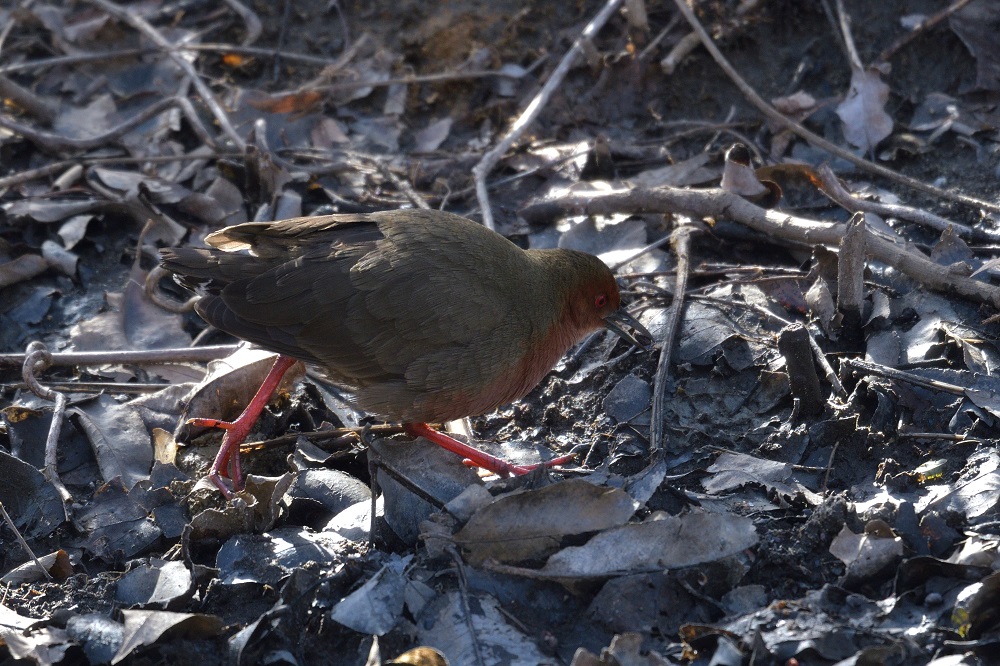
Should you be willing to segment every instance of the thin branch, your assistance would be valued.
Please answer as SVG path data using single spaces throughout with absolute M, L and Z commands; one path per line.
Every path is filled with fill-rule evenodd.
M 885 217 L 895 217 L 943 232 L 951 228 L 955 234 L 963 238 L 996 241 L 1000 240 L 1000 233 L 984 229 L 979 229 L 955 222 L 926 211 L 905 205 L 879 202 L 860 198 L 848 191 L 829 166 L 825 164 L 814 170 L 821 183 L 821 191 L 837 204 L 851 212 L 870 212 Z
M 907 45 L 912 41 L 942 21 L 969 4 L 973 0 L 958 0 L 950 6 L 928 17 L 888 47 L 876 58 L 875 63 L 888 62 L 896 53 Z
M 52 151 L 73 150 L 91 150 L 115 141 L 123 135 L 154 117 L 174 107 L 179 107 L 200 139 L 215 148 L 216 142 L 203 126 L 198 115 L 190 101 L 183 97 L 170 97 L 155 102 L 113 128 L 99 135 L 86 138 L 74 138 L 40 130 L 18 122 L 0 114 L 0 126 L 22 136 L 43 149 Z
M 52 418 L 45 444 L 44 455 L 44 475 L 59 495 L 64 505 L 73 499 L 71 494 L 62 482 L 58 474 L 58 443 L 67 403 L 65 395 L 42 385 L 36 376 L 49 367 L 51 362 L 51 354 L 43 343 L 34 340 L 27 347 L 21 375 L 31 392 L 40 398 L 54 403 Z
M 14 534 L 20 545 L 34 562 L 36 566 L 45 576 L 50 582 L 53 578 L 49 572 L 39 560 L 17 528 L 1 501 L 0 503 L 0 515 Z
M 243 20 L 247 33 L 243 40 L 243 44 L 248 46 L 256 42 L 262 33 L 262 24 L 257 14 L 247 6 L 237 0 L 224 0 L 225 4 L 239 16 Z
M 850 29 L 851 20 L 844 6 L 843 0 L 836 0 L 837 18 L 843 41 L 846 47 L 849 61 L 852 69 L 861 70 L 864 68 Z

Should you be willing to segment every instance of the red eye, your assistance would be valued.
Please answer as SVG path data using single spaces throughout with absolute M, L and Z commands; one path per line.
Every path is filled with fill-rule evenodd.
M 595 297 L 595 306 L 599 308 L 603 308 L 607 304 L 608 300 L 607 296 L 604 294 L 600 294 Z

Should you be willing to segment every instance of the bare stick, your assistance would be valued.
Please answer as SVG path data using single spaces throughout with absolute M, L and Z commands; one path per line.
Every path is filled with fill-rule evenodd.
M 146 365 L 151 364 L 203 362 L 224 358 L 237 350 L 238 345 L 217 345 L 199 347 L 152 350 L 98 351 L 88 352 L 63 352 L 51 353 L 51 366 L 94 366 L 120 364 Z M 0 366 L 9 365 L 23 365 L 26 354 L 0 354 Z
M 884 377 L 955 395 L 966 395 L 966 387 L 928 378 L 918 375 L 879 364 L 858 359 L 845 358 L 844 363 L 866 373 Z
M 32 392 L 40 398 L 54 402 L 53 414 L 45 445 L 45 461 L 44 474 L 60 496 L 64 504 L 73 500 L 72 496 L 59 477 L 57 466 L 57 447 L 67 401 L 64 394 L 41 385 L 36 376 L 50 366 L 51 356 L 44 344 L 38 341 L 33 341 L 28 345 L 22 370 L 22 378 Z
M 495 230 L 495 223 L 492 215 L 486 183 L 486 178 L 507 150 L 514 144 L 537 117 L 566 76 L 577 57 L 582 51 L 582 43 L 592 38 L 603 26 L 620 5 L 623 0 L 608 0 L 603 8 L 588 24 L 552 73 L 542 88 L 510 128 L 507 134 L 495 147 L 485 154 L 473 169 L 477 198 L 482 211 L 483 223 L 488 229 Z
M 19 543 L 22 547 L 32 559 L 37 567 L 45 576 L 50 581 L 53 579 L 49 572 L 39 560 L 17 528 L 1 502 L 0 503 L 0 514 L 13 532 Z
M 874 63 L 886 62 L 892 58 L 901 49 L 922 34 L 943 20 L 964 7 L 972 1 L 970 0 L 957 0 L 953 4 L 937 13 L 930 16 L 916 26 L 909 32 L 897 40 L 883 51 L 876 59 Z
M 885 217 L 893 217 L 913 222 L 917 224 L 943 232 L 951 228 L 955 234 L 963 238 L 982 239 L 993 241 L 1000 241 L 1000 233 L 984 229 L 979 229 L 955 222 L 926 211 L 910 206 L 880 202 L 860 198 L 851 193 L 834 173 L 830 165 L 822 164 L 814 171 L 821 183 L 820 188 L 830 199 L 850 212 L 869 212 Z
M 864 68 L 855 44 L 850 28 L 850 17 L 847 13 L 842 0 L 836 0 L 837 16 L 843 40 L 845 45 L 852 69 L 856 69 L 860 70 Z
M 238 15 L 244 22 L 247 33 L 242 43 L 246 46 L 253 44 L 260 36 L 262 32 L 262 24 L 256 13 L 238 0 L 224 0 L 225 4 Z
M 115 127 L 100 135 L 82 139 L 78 139 L 40 130 L 15 121 L 0 114 L 0 127 L 4 127 L 24 137 L 43 149 L 55 151 L 68 150 L 88 150 L 103 146 L 116 140 L 129 131 L 158 115 L 176 106 L 180 108 L 201 140 L 214 148 L 217 143 L 204 127 L 193 106 L 188 99 L 181 97 L 171 97 L 157 101 Z
M 21 86 L 7 77 L 0 75 L 0 97 L 9 100 L 46 124 L 51 123 L 55 118 L 57 113 L 55 104 L 48 100 Z

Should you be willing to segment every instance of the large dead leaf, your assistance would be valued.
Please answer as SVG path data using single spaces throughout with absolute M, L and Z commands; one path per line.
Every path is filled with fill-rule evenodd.
M 550 557 L 541 570 L 504 566 L 493 567 L 504 572 L 538 578 L 567 579 L 601 578 L 692 566 L 696 564 L 712 561 L 735 554 L 756 544 L 758 539 L 754 525 L 750 519 L 730 514 L 703 513 L 699 512 L 675 516 L 664 516 L 639 524 L 630 524 L 602 532 L 582 546 L 565 548 Z
M 128 404 L 120 404 L 109 395 L 103 394 L 93 401 L 71 408 L 70 413 L 76 415 L 81 426 L 90 441 L 105 481 L 119 477 L 126 488 L 131 488 L 140 480 L 148 478 L 153 456 L 151 437 L 137 411 Z
M 219 635 L 223 627 L 222 619 L 212 615 L 139 610 L 122 610 L 125 629 L 124 640 L 115 657 L 111 660 L 111 664 L 117 664 L 138 648 L 156 643 L 168 634 L 172 636 L 183 635 L 189 637 L 210 638 Z
M 850 87 L 843 102 L 837 107 L 837 113 L 844 125 L 843 130 L 845 138 L 854 146 L 868 152 L 892 132 L 893 122 L 890 116 L 884 110 L 889 94 L 889 88 L 881 79 L 879 72 L 873 69 L 853 69 Z
M 399 621 L 403 608 L 407 580 L 403 574 L 412 557 L 397 558 L 383 567 L 361 587 L 340 601 L 331 612 L 331 619 L 358 632 L 380 636 L 389 632 Z
M 501 562 L 514 562 L 547 555 L 557 549 L 563 537 L 598 531 L 621 525 L 631 517 L 638 505 L 628 494 L 619 489 L 596 486 L 583 480 L 571 479 L 539 489 L 502 497 L 474 514 L 468 522 L 453 538 L 465 549 L 471 563 L 477 564 L 488 558 Z

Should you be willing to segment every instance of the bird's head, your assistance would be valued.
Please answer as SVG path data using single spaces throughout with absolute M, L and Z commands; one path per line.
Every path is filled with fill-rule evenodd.
M 562 251 L 566 253 L 574 277 L 569 283 L 569 301 L 567 313 L 580 333 L 587 333 L 604 328 L 612 331 L 639 348 L 650 350 L 653 340 L 651 334 L 622 307 L 619 287 L 610 269 L 598 257 L 580 252 Z

